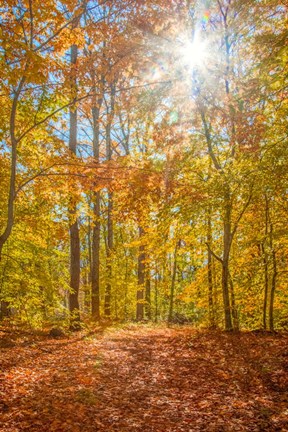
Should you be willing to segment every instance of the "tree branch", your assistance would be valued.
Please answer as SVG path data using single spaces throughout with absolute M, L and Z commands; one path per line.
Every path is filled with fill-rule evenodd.
M 207 243 L 205 243 L 209 251 L 215 259 L 219 261 L 222 265 L 223 263 L 223 259 L 216 254 L 211 248 L 209 244 L 210 243 L 205 242 Z
M 230 243 L 231 245 L 234 236 L 237 230 L 239 224 L 245 212 L 251 201 L 252 197 L 253 185 L 252 186 L 248 199 L 238 217 L 235 223 L 234 228 L 231 234 L 231 238 Z

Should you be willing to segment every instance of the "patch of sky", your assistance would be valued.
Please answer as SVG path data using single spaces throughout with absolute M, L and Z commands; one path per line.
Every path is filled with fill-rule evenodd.
M 180 208 L 181 207 L 177 206 L 173 208 L 172 207 L 171 212 L 173 214 L 178 214 L 180 212 Z
M 63 214 L 63 206 L 55 204 L 53 209 L 54 215 L 54 221 L 57 222 L 67 221 L 68 219 L 67 215 Z
M 156 152 L 152 152 L 149 156 L 150 161 L 151 159 L 155 161 L 166 161 L 167 158 L 165 154 L 163 154 Z

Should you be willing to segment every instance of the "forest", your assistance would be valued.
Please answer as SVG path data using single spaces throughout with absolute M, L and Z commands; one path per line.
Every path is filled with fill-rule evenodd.
M 169 431 L 251 431 L 284 432 L 288 430 L 288 354 L 287 350 L 288 308 L 288 220 L 288 25 L 286 0 L 2 0 L 0 4 L 0 371 L 0 413 L 3 418 L 3 432 Z
M 176 322 L 214 328 L 272 330 L 288 327 L 287 257 L 287 191 L 288 169 L 287 146 L 287 8 L 278 1 L 229 0 L 196 2 L 183 0 L 60 1 L 6 0 L 1 5 L 1 145 L 0 149 L 1 179 L 0 289 L 2 318 L 40 328 L 49 323 L 79 328 L 87 320 Z

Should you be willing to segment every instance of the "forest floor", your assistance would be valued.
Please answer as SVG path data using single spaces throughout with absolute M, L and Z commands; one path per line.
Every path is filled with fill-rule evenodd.
M 120 329 L 79 333 L 66 338 L 53 339 L 48 337 L 12 336 L 2 331 L 0 394 L 0 432 L 36 431 L 47 432 L 133 431 L 137 432 L 202 431 L 218 432 L 225 431 L 288 431 L 288 334 L 275 335 L 246 333 L 230 334 L 221 332 L 199 331 L 187 328 L 173 328 L 138 326 L 132 324 Z

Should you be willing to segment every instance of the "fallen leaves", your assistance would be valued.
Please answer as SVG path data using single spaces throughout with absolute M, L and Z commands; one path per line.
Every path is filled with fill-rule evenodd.
M 2 372 L 0 392 L 1 399 L 0 408 L 3 432 L 42 432 L 137 431 L 145 432 L 200 431 L 252 431 L 283 432 L 288 430 L 288 378 L 287 335 L 277 336 L 268 335 L 257 337 L 251 334 L 231 334 L 180 329 L 129 327 L 124 330 L 112 331 L 88 340 L 77 336 L 59 340 L 38 340 L 29 346 L 17 345 L 2 349 Z

